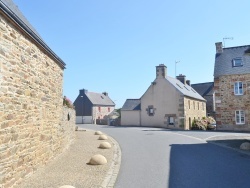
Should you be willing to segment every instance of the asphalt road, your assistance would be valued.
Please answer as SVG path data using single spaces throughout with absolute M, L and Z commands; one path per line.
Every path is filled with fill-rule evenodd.
M 90 129 L 99 130 L 113 137 L 120 145 L 122 152 L 122 161 L 121 166 L 115 187 L 120 188 L 185 188 L 183 187 L 192 188 L 217 188 L 231 188 L 250 187 L 250 156 L 236 151 L 208 143 L 205 140 L 214 136 L 247 135 L 249 134 L 233 133 L 210 132 L 200 131 L 172 131 L 164 129 L 141 127 L 117 127 L 94 125 L 79 125 L 80 127 Z

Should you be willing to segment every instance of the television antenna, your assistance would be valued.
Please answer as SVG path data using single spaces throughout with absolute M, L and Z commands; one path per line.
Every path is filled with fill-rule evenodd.
M 227 37 L 223 38 L 223 47 L 227 47 L 225 45 L 225 40 L 233 40 L 233 37 Z
M 176 64 L 181 62 L 179 61 L 175 61 L 175 78 L 176 76 Z

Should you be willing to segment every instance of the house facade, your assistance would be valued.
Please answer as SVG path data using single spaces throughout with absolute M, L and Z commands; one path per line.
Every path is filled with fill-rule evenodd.
M 216 115 L 217 129 L 220 130 L 243 131 L 250 131 L 250 55 L 249 53 L 250 49 L 250 45 L 233 47 L 227 48 L 223 48 L 222 43 L 218 42 L 216 45 L 216 51 L 214 71 L 214 89 L 215 93 Z
M 215 118 L 215 101 L 214 86 L 214 82 L 207 82 L 205 83 L 201 83 L 193 84 L 190 86 L 196 90 L 205 100 L 206 98 L 206 108 L 207 116 L 213 116 L 211 117 Z
M 100 93 L 90 92 L 85 89 L 83 89 L 79 91 L 79 94 L 73 104 L 74 104 L 76 111 L 76 123 L 87 124 L 85 123 L 90 124 L 94 123 L 95 124 L 107 124 L 108 122 L 108 115 L 115 110 L 115 104 L 109 97 L 107 92 Z
M 159 127 L 177 129 L 183 129 L 187 130 L 191 128 L 192 122 L 195 119 L 200 119 L 206 116 L 206 100 L 201 96 L 189 85 L 190 81 L 186 81 L 185 76 L 181 75 L 177 76 L 177 79 L 167 76 L 167 67 L 161 63 L 160 65 L 156 67 L 156 78 L 151 84 L 147 90 L 140 99 L 127 99 L 121 110 L 121 125 L 131 125 L 142 126 Z
M 18 187 L 18 184 L 23 180 L 25 176 L 30 174 L 40 167 L 48 163 L 48 161 L 57 156 L 70 142 L 74 137 L 74 129 L 75 123 L 71 124 L 74 119 L 74 109 L 63 108 L 63 73 L 65 68 L 65 64 L 46 44 L 13 2 L 12 0 L 0 0 L 0 133 L 0 162 L 1 166 L 0 187 Z M 71 119 L 66 118 L 68 114 L 71 114 Z

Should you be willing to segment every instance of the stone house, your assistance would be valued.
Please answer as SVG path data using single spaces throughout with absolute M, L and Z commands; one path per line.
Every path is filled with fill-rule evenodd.
M 163 64 L 158 65 L 160 66 L 156 66 L 156 78 L 145 92 L 140 99 L 127 99 L 123 106 L 121 110 L 121 125 L 128 125 L 142 126 L 159 127 L 175 129 L 183 129 L 187 130 L 191 128 L 192 122 L 195 119 L 200 119 L 206 116 L 206 100 L 195 91 L 190 85 L 190 81 L 186 80 L 185 76 L 181 75 L 177 76 L 177 79 L 167 76 L 167 67 Z
M 63 73 L 65 68 L 65 64 L 45 43 L 33 27 L 29 23 L 16 6 L 11 0 L 0 0 L 0 161 L 0 187 L 18 187 L 18 183 L 27 175 L 31 173 L 54 157 L 61 153 L 74 137 L 74 110 L 63 107 L 63 95 L 62 91 L 63 83 Z M 70 113 L 72 115 L 70 120 L 65 117 Z
M 83 89 L 79 91 L 79 94 L 73 104 L 74 104 L 76 112 L 76 123 L 84 123 L 93 124 L 91 123 L 98 124 L 107 124 L 108 119 L 108 115 L 112 113 L 113 112 L 115 108 L 115 104 L 110 98 L 107 92 L 100 93 L 90 92 L 87 90 Z
M 245 131 L 250 131 L 250 53 L 250 45 L 225 48 L 224 49 L 221 42 L 219 42 L 215 44 L 216 46 L 216 51 L 214 71 L 214 89 L 215 93 L 216 115 L 217 129 L 220 130 Z
M 191 84 L 191 87 L 197 91 L 205 100 L 206 98 L 206 108 L 207 116 L 211 116 L 215 118 L 215 103 L 214 86 L 214 82 L 205 82 L 207 83 L 203 83 Z

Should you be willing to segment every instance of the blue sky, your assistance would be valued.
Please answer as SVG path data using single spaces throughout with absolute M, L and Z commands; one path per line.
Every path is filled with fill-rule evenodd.
M 213 71 L 215 51 L 215 42 L 222 42 L 224 37 L 233 37 L 233 40 L 225 40 L 225 47 L 250 45 L 250 26 L 249 22 L 250 14 L 250 0 L 187 0 L 123 0 L 73 0 L 69 1 L 55 0 L 38 0 L 34 1 L 22 0 L 13 0 L 18 7 L 48 45 L 67 65 L 64 74 L 64 84 L 63 93 L 74 102 L 79 93 L 79 89 L 86 89 L 93 92 L 108 92 L 110 97 L 116 104 L 116 108 L 121 108 L 127 98 L 140 98 L 155 78 L 155 66 L 162 64 L 167 65 L 167 74 L 175 78 L 175 61 L 180 61 L 176 66 L 176 74 L 183 74 L 194 83 L 209 82 L 213 81 Z

